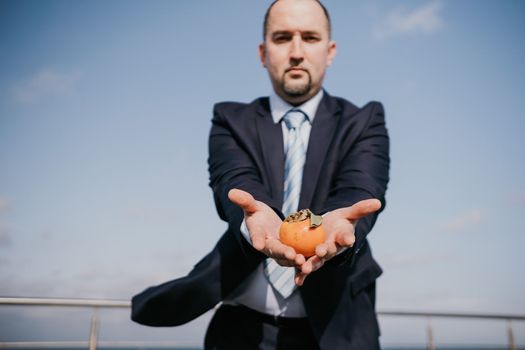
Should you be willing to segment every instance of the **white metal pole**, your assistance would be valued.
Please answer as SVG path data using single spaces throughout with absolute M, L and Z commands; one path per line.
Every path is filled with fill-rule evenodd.
M 97 346 L 98 325 L 98 308 L 95 308 L 91 319 L 90 335 L 89 340 L 89 350 L 96 350 Z
M 435 350 L 435 346 L 434 339 L 433 335 L 432 322 L 431 318 L 428 318 L 427 333 L 427 349 L 430 350 Z
M 509 319 L 508 324 L 508 331 L 509 349 L 512 350 L 516 350 L 516 347 L 513 333 L 512 324 L 512 320 Z

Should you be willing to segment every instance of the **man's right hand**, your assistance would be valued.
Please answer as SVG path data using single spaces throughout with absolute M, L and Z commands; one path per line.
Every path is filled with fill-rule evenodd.
M 262 202 L 255 200 L 252 195 L 247 192 L 237 189 L 231 189 L 228 194 L 229 199 L 244 210 L 245 220 L 252 243 L 253 247 L 259 251 L 276 260 L 279 265 L 286 266 L 293 266 L 300 267 L 305 261 L 304 256 L 295 252 L 294 249 L 281 243 L 279 239 L 279 231 L 282 221 L 272 208 Z

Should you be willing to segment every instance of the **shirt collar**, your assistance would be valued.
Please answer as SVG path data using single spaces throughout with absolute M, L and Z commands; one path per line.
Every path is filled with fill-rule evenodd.
M 274 93 L 269 98 L 272 117 L 274 123 L 279 123 L 284 116 L 289 110 L 294 108 L 299 109 L 307 116 L 308 121 L 312 124 L 317 110 L 320 102 L 324 94 L 324 90 L 320 88 L 320 91 L 313 97 L 299 106 L 293 106 Z

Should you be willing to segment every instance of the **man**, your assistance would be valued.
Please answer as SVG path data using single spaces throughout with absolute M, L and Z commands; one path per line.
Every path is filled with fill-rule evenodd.
M 249 103 L 222 103 L 215 106 L 209 145 L 210 182 L 220 217 L 228 222 L 229 227 L 212 252 L 202 259 L 187 276 L 146 290 L 133 298 L 132 319 L 140 323 L 155 326 L 172 326 L 188 322 L 222 302 L 210 323 L 205 340 L 205 349 L 377 349 L 379 333 L 375 311 L 375 280 L 382 272 L 372 257 L 366 238 L 384 201 L 389 169 L 388 140 L 382 106 L 374 101 L 361 109 L 343 99 L 330 96 L 322 88 L 325 71 L 335 57 L 336 45 L 330 38 L 331 28 L 328 12 L 320 2 L 313 0 L 278 0 L 271 5 L 265 17 L 263 42 L 259 47 L 261 62 L 268 71 L 275 94 Z M 315 214 L 323 214 L 323 225 L 327 234 L 326 241 L 316 247 L 315 255 L 307 259 L 279 241 L 278 230 L 285 216 L 300 208 L 310 208 Z

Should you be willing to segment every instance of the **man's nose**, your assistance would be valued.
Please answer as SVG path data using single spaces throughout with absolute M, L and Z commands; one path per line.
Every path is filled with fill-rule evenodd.
M 302 39 L 300 35 L 296 34 L 297 35 L 294 35 L 291 43 L 290 60 L 295 62 L 299 62 L 299 63 L 303 60 L 304 56 L 303 45 Z

